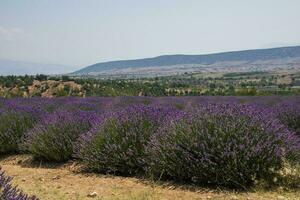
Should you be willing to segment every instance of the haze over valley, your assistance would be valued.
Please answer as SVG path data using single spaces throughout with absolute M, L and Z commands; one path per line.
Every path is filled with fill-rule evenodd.
M 72 72 L 74 69 L 74 67 L 70 66 L 51 64 L 44 64 L 31 62 L 17 61 L 5 59 L 0 59 L 0 75 L 28 75 L 45 74 L 50 75 L 59 74 L 63 74 Z

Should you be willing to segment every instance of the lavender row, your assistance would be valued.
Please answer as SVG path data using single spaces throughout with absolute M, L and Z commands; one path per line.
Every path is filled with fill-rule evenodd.
M 277 175 L 286 160 L 299 162 L 300 146 L 299 136 L 300 104 L 300 97 L 185 97 L 181 98 L 169 97 L 162 98 L 128 97 L 119 97 L 115 98 L 61 98 L 47 99 L 43 98 L 21 99 L 0 99 L 0 154 L 28 152 L 32 154 L 38 159 L 59 162 L 77 158 L 89 171 L 125 175 L 140 175 L 160 179 L 165 179 L 203 184 L 208 184 L 238 187 L 245 187 L 260 179 L 266 180 Z

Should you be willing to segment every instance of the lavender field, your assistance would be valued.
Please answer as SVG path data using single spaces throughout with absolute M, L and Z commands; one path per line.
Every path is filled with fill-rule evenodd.
M 153 98 L 149 97 L 81 98 L 68 97 L 56 98 L 30 98 L 0 99 L 0 155 L 17 154 L 32 154 L 35 159 L 50 162 L 62 162 L 73 160 L 80 162 L 86 171 L 107 174 L 126 176 L 135 176 L 158 180 L 168 180 L 193 184 L 220 186 L 239 188 L 243 189 L 261 180 L 271 183 L 274 178 L 280 177 L 280 172 L 286 164 L 293 165 L 299 164 L 300 148 L 300 97 L 271 97 L 173 97 Z M 5 178 L 0 175 L 0 188 L 4 187 Z

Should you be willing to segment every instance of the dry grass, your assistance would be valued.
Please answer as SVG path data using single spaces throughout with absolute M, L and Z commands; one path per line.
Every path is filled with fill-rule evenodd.
M 260 190 L 249 192 L 238 192 L 216 189 L 200 188 L 202 187 L 178 185 L 167 183 L 161 184 L 148 182 L 135 178 L 117 177 L 101 175 L 80 173 L 77 166 L 72 162 L 60 165 L 52 165 L 40 163 L 32 163 L 30 156 L 11 156 L 1 159 L 0 164 L 7 174 L 14 177 L 13 182 L 26 192 L 30 194 L 35 194 L 43 200 L 57 199 L 66 200 L 84 199 L 119 200 L 160 200 L 158 199 L 174 200 L 189 199 L 187 200 L 214 199 L 222 200 L 237 199 L 250 199 L 257 200 L 261 199 L 265 200 L 281 198 L 282 195 L 286 199 L 300 199 L 300 190 L 286 191 L 280 188 L 270 191 Z M 94 198 L 87 197 L 88 194 L 95 191 L 98 195 Z

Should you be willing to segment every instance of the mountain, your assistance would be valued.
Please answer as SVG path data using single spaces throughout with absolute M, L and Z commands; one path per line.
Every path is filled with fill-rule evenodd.
M 9 60 L 7 59 L 0 59 L 0 75 L 23 75 L 28 74 L 26 75 L 45 74 L 59 74 L 73 72 L 71 71 L 75 68 L 73 67 L 61 65 L 45 64 L 26 62 Z
M 98 63 L 74 72 L 71 74 L 78 75 L 87 75 L 120 74 L 157 74 L 162 74 L 199 71 L 222 70 L 222 68 L 231 68 L 233 67 L 238 68 L 242 71 L 257 66 L 264 66 L 268 69 L 271 66 L 279 66 L 286 67 L 287 64 L 296 64 L 300 63 L 300 46 L 293 46 L 291 47 L 284 47 L 268 49 L 262 49 L 238 51 L 220 53 L 201 55 L 168 55 L 150 58 L 131 60 L 125 60 L 108 62 Z

